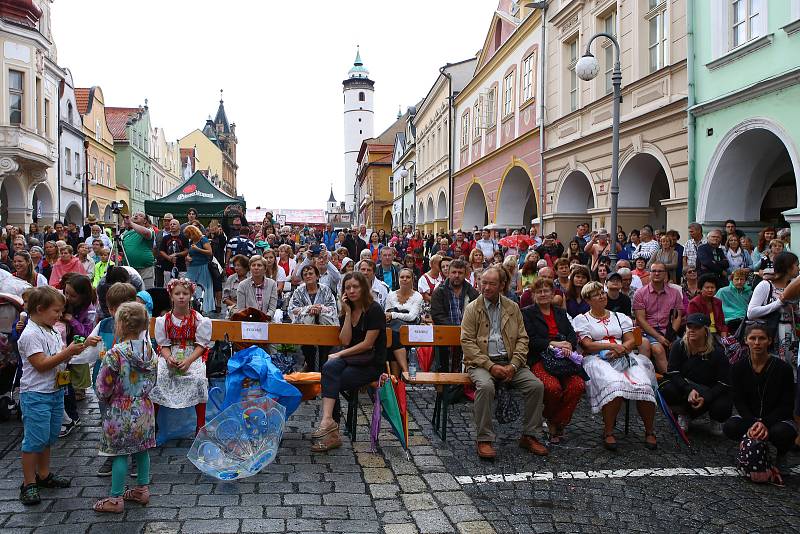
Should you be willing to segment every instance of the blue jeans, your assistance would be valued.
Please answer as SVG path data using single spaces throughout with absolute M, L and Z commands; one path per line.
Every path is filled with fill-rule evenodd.
M 64 389 L 52 393 L 24 392 L 20 393 L 20 400 L 23 419 L 24 435 L 22 443 L 22 452 L 29 453 L 39 453 L 56 443 L 60 431 L 64 407 Z

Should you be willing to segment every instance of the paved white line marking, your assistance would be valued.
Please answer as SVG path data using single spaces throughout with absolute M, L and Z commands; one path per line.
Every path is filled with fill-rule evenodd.
M 554 472 L 550 471 L 513 473 L 507 474 L 493 474 L 466 476 L 455 476 L 456 480 L 462 485 L 510 482 L 541 481 L 551 481 L 555 479 L 570 479 L 574 480 L 589 479 L 616 478 L 664 477 L 685 476 L 717 477 L 722 476 L 740 476 L 739 470 L 732 466 L 724 466 L 720 467 L 672 468 L 648 468 L 609 470 L 583 471 L 564 471 Z M 800 474 L 800 465 L 789 470 L 793 474 Z

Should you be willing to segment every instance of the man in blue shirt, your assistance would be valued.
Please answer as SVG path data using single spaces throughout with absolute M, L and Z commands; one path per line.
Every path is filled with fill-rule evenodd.
M 395 291 L 399 289 L 399 267 L 394 262 L 394 248 L 386 246 L 381 249 L 380 258 L 380 262 L 376 268 L 375 277 L 384 282 L 391 291 Z

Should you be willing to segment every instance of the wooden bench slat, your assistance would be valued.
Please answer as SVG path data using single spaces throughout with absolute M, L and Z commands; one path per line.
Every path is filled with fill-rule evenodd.
M 231 342 L 241 343 L 250 341 L 254 343 L 287 344 L 301 345 L 334 346 L 340 345 L 339 336 L 340 327 L 333 325 L 311 325 L 276 323 L 269 323 L 268 330 L 268 342 L 241 338 L 241 321 L 212 320 L 212 341 L 223 341 L 226 335 Z M 391 329 L 387 327 L 387 347 L 391 345 Z M 151 318 L 150 333 L 154 337 L 155 318 Z
M 437 325 L 433 327 L 434 331 L 434 341 L 431 343 L 413 342 L 409 342 L 409 326 L 402 326 L 400 330 L 400 343 L 407 346 L 461 346 L 460 340 L 461 330 L 460 326 L 453 326 Z
M 449 385 L 469 385 L 473 383 L 467 373 L 449 373 L 427 372 L 417 372 L 414 379 L 410 379 L 408 372 L 404 372 L 403 377 L 406 382 L 413 385 L 432 385 L 436 386 Z

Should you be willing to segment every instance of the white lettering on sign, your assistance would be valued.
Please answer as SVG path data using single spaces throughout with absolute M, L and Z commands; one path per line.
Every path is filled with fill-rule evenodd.
M 211 193 L 204 193 L 198 190 L 187 194 L 183 193 L 179 194 L 175 199 L 179 201 L 196 196 L 213 199 L 214 195 Z
M 409 343 L 432 343 L 434 340 L 433 326 L 427 325 L 409 325 Z
M 245 340 L 268 341 L 268 323 L 254 322 L 241 322 L 241 338 Z

